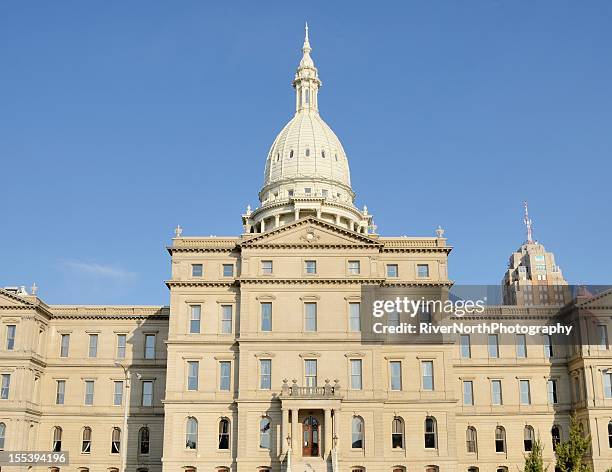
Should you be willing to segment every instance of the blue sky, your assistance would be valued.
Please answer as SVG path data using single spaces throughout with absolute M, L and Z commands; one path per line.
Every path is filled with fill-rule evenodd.
M 2 220 L 0 286 L 38 284 L 40 296 L 50 303 L 166 304 L 170 262 L 165 249 L 178 222 L 188 235 L 237 235 L 241 230 L 240 216 L 247 204 L 256 205 L 267 151 L 277 132 L 293 114 L 292 76 L 299 60 L 304 20 L 309 20 L 313 56 L 324 84 L 319 97 L 321 114 L 341 138 L 348 154 L 359 205 L 368 204 L 382 235 L 431 236 L 439 223 L 455 248 L 450 259 L 450 276 L 460 283 L 497 283 L 503 275 L 509 255 L 523 242 L 522 200 L 529 200 L 535 236 L 553 252 L 570 282 L 609 283 L 612 259 L 608 245 L 612 228 L 610 179 L 612 147 L 612 2 L 559 1 L 385 2 L 308 2 L 308 8 L 282 2 L 160 2 L 152 1 L 0 2 L 0 147 Z

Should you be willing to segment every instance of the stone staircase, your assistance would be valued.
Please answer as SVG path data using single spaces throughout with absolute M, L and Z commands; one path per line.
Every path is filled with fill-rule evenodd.
M 333 472 L 332 467 L 331 458 L 325 459 L 318 457 L 307 457 L 295 458 L 294 456 L 291 466 L 291 472 Z

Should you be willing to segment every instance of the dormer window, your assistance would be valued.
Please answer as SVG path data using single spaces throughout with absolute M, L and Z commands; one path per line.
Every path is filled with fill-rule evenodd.
M 291 150 L 289 156 L 291 158 L 293 158 L 294 154 L 294 152 L 295 151 Z
M 310 149 L 308 148 L 306 148 L 305 152 L 305 156 L 308 157 L 310 156 Z

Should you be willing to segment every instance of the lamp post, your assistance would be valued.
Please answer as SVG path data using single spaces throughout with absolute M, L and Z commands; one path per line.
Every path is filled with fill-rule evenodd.
M 129 396 L 130 380 L 131 378 L 130 373 L 126 367 L 122 364 L 118 362 L 115 362 L 114 365 L 122 368 L 124 372 L 125 392 L 123 400 L 124 404 L 124 416 L 123 429 L 121 439 L 121 471 L 123 472 L 127 472 L 127 455 L 128 421 L 128 413 L 130 397 Z

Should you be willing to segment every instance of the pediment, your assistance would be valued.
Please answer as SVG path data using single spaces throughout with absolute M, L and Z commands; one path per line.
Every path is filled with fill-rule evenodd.
M 5 307 L 26 308 L 30 308 L 34 306 L 33 304 L 10 292 L 4 289 L 0 289 L 0 306 Z
M 241 244 L 245 247 L 264 246 L 310 246 L 314 247 L 321 246 L 358 246 L 371 245 L 373 248 L 381 244 L 371 237 L 351 231 L 313 217 L 308 217 L 270 231 L 254 237 Z
M 585 309 L 609 309 L 612 305 L 612 289 L 609 289 L 590 298 L 585 299 L 578 304 L 579 307 Z

